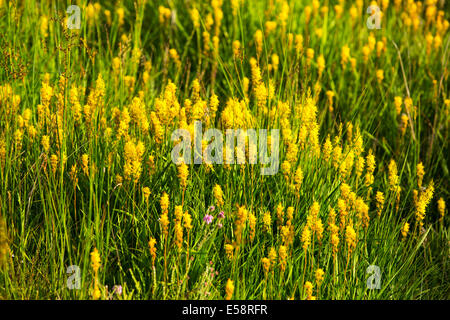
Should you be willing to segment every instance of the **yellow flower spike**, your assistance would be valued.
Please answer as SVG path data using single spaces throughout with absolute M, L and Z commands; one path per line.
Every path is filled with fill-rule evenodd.
M 184 226 L 185 229 L 189 231 L 190 230 L 192 229 L 192 219 L 190 214 L 186 211 L 183 216 Z
M 320 55 L 317 59 L 317 65 L 319 77 L 321 77 L 322 74 L 325 68 L 325 60 L 323 55 Z
M 225 296 L 225 300 L 231 300 L 232 297 L 234 292 L 234 281 L 233 281 L 230 279 L 228 279 L 226 284 L 225 289 L 226 294 Z
M 396 162 L 392 159 L 391 159 L 389 164 L 388 167 L 389 175 L 388 177 L 390 189 L 392 191 L 396 191 L 396 189 L 399 183 L 399 179 L 398 174 Z
M 216 184 L 213 189 L 214 198 L 215 198 L 217 206 L 219 207 L 223 207 L 224 203 L 223 196 L 223 192 L 221 187 L 219 186 L 221 185 Z
M 418 187 L 421 188 L 422 186 L 423 179 L 425 172 L 424 166 L 423 166 L 422 162 L 419 162 L 416 167 L 417 176 L 418 182 Z
M 340 243 L 339 234 L 336 232 L 331 235 L 331 240 L 333 255 L 333 259 L 335 259 L 338 251 L 339 241 Z M 335 229 L 337 229 L 336 227 Z
M 57 174 L 56 173 L 58 166 L 58 156 L 56 154 L 52 154 L 50 157 L 50 162 L 53 174 Z
M 175 245 L 179 248 L 177 249 L 181 250 L 183 242 L 183 228 L 181 224 L 181 221 L 179 221 L 175 223 L 174 231 L 175 237 Z
M 227 258 L 227 259 L 231 261 L 233 259 L 234 253 L 234 248 L 232 244 L 225 244 L 224 249 L 225 247 L 225 251 Z
M 403 101 L 402 97 L 398 96 L 397 95 L 394 99 L 394 104 L 397 116 L 398 115 L 401 113 L 401 109 L 403 102 Z
M 46 135 L 45 135 L 42 137 L 41 144 L 45 152 L 48 152 L 50 147 L 50 137 Z
M 441 197 L 437 202 L 438 211 L 440 215 L 440 220 L 442 223 L 445 215 L 446 207 L 446 205 L 445 200 Z
M 422 226 L 423 228 L 423 222 L 425 218 L 426 212 L 426 208 L 431 200 L 433 196 L 434 190 L 434 185 L 433 181 L 431 181 L 428 187 L 425 191 L 421 191 L 418 197 L 416 196 L 415 204 L 416 206 L 416 221 L 421 229 Z
M 311 233 L 309 227 L 306 225 L 305 225 L 302 232 L 301 237 L 302 247 L 304 250 L 306 252 L 311 243 Z
M 89 176 L 89 156 L 87 154 L 83 154 L 81 157 L 82 168 L 85 175 Z
M 97 249 L 98 248 L 94 248 L 92 252 L 90 253 L 91 259 L 91 266 L 95 274 L 96 275 L 101 265 L 101 261 L 99 253 Z
M 283 223 L 284 219 L 284 208 L 280 202 L 277 207 L 276 210 L 277 222 L 280 227 Z
M 145 201 L 148 203 L 148 200 L 151 193 L 150 189 L 147 187 L 143 187 L 142 190 Z
M 381 212 L 383 209 L 385 199 L 384 196 L 383 192 L 379 191 L 377 191 L 375 198 L 376 198 L 376 202 L 377 214 L 379 218 L 381 216 Z
M 304 285 L 304 286 L 306 293 L 306 299 L 309 300 L 315 300 L 315 297 L 313 295 L 313 285 L 310 281 L 306 281 Z
M 350 255 L 356 247 L 357 241 L 357 236 L 355 231 L 351 223 L 348 225 L 347 225 L 345 234 L 347 246 L 348 246 L 349 254 Z
M 160 199 L 160 204 L 162 212 L 167 214 L 168 212 L 168 208 L 170 203 L 169 199 L 169 195 L 165 192 L 164 191 Z
M 271 247 L 269 250 L 268 257 L 271 263 L 272 268 L 275 267 L 277 259 L 277 253 L 274 247 Z
M 402 227 L 401 230 L 402 238 L 403 242 L 406 238 L 408 234 L 410 226 L 408 222 L 405 222 Z
M 280 267 L 282 271 L 285 271 L 287 262 L 286 260 L 287 258 L 287 250 L 286 246 L 282 245 L 279 248 L 278 252 L 280 264 Z
M 194 7 L 191 11 L 190 9 L 190 15 L 195 29 L 201 28 L 200 27 L 200 15 L 199 11 L 195 8 Z
M 383 81 L 384 77 L 384 70 L 380 69 L 379 68 L 376 72 L 376 77 L 378 82 L 381 83 Z
M 265 257 L 264 256 L 261 260 L 261 261 L 263 268 L 265 274 L 267 275 L 268 271 L 269 273 L 271 263 L 269 259 Z
M 262 53 L 262 49 L 263 35 L 262 31 L 258 29 L 255 33 L 254 35 L 254 39 L 257 53 L 260 54 Z
M 344 69 L 345 69 L 345 65 L 346 65 L 350 58 L 350 47 L 349 49 L 348 45 L 344 45 L 341 49 L 341 64 Z
M 178 166 L 178 177 L 180 181 L 180 185 L 183 190 L 185 190 L 187 186 L 187 182 L 189 174 L 189 170 L 187 165 L 183 162 Z
M 155 262 L 156 258 L 156 254 L 157 250 L 155 246 L 156 244 L 157 243 L 155 238 L 150 238 L 149 242 L 148 242 L 150 254 L 152 258 L 152 266 L 154 267 Z
M 269 232 L 270 234 L 271 228 L 271 215 L 269 211 L 268 211 L 263 214 L 263 228 L 264 232 Z
M 315 278 L 317 286 L 321 287 L 320 286 L 322 283 L 324 279 L 324 272 L 321 268 L 317 268 L 315 272 Z
M 256 229 L 256 218 L 254 214 L 252 213 L 249 214 L 249 218 L 250 238 L 250 242 L 253 242 L 255 235 Z

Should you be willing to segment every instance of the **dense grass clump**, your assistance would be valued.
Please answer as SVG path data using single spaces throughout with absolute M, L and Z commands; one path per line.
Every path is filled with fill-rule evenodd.
M 143 1 L 0 1 L 0 298 L 11 299 L 448 299 L 450 295 L 450 243 L 448 211 L 449 170 L 448 166 L 450 109 L 449 55 L 449 1 L 289 1 L 279 0 Z M 273 159 L 279 146 L 279 163 L 275 175 L 260 174 L 269 164 L 251 163 L 251 139 L 244 138 L 245 150 L 226 144 L 226 129 L 267 130 L 268 158 Z M 171 135 L 178 128 L 191 136 L 191 159 L 201 156 L 202 163 L 172 161 L 172 149 L 179 143 L 190 143 Z M 223 149 L 217 148 L 211 153 L 221 159 L 233 150 L 238 163 L 207 163 L 204 156 L 218 140 L 204 134 L 213 127 L 223 133 Z M 74 3 L 80 10 L 80 29 L 67 27 L 74 22 L 76 11 L 65 12 Z M 202 125 L 198 149 L 194 144 L 197 123 Z M 367 19 L 379 19 L 379 28 L 370 29 Z M 370 5 L 375 6 L 371 17 L 366 11 Z

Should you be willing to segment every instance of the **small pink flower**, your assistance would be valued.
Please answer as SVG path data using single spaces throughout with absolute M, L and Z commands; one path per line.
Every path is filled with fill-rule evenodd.
M 218 214 L 218 218 L 222 219 L 226 216 L 224 216 L 224 212 L 222 211 Z
M 214 217 L 212 215 L 206 214 L 203 219 L 203 221 L 204 221 L 208 224 L 210 224 L 212 221 Z
M 116 294 L 120 296 L 122 293 L 122 286 L 120 285 L 115 285 L 113 288 L 113 292 L 117 293 Z
M 223 227 L 222 223 L 218 223 L 217 225 L 219 229 Z
M 215 206 L 210 206 L 208 210 L 210 211 L 214 211 L 215 210 Z

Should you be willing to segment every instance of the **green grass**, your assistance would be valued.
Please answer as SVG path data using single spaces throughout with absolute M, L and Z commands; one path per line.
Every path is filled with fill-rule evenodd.
M 86 11 L 87 1 L 81 1 L 81 30 L 65 30 L 63 21 L 68 2 L 0 1 L 0 169 L 0 217 L 5 222 L 0 232 L 1 273 L 0 297 L 4 299 L 91 299 L 96 281 L 104 299 L 223 299 L 228 278 L 234 281 L 233 299 L 306 299 L 305 282 L 312 281 L 317 299 L 446 299 L 450 296 L 449 275 L 450 238 L 448 214 L 441 219 L 436 202 L 441 197 L 448 203 L 449 178 L 448 163 L 449 90 L 448 69 L 450 38 L 448 30 L 438 32 L 436 18 L 427 25 L 424 5 L 419 28 L 407 27 L 403 14 L 412 6 L 405 1 L 401 10 L 395 10 L 393 1 L 385 11 L 380 30 L 367 30 L 366 0 L 354 20 L 349 15 L 353 2 L 346 2 L 340 19 L 333 8 L 339 1 L 321 1 L 321 6 L 329 6 L 328 13 L 312 13 L 308 23 L 304 4 L 289 2 L 289 14 L 284 29 L 278 19 L 283 1 L 245 1 L 233 15 L 231 1 L 222 1 L 223 16 L 218 32 L 219 52 L 214 54 L 215 11 L 209 1 L 124 1 L 120 4 L 100 0 L 100 10 L 91 17 Z M 280 129 L 280 164 L 291 156 L 288 181 L 282 169 L 274 176 L 260 176 L 260 165 L 189 165 L 188 186 L 183 190 L 170 156 L 172 131 L 184 126 L 179 109 L 169 122 L 155 102 L 163 97 L 170 79 L 177 87 L 176 100 L 185 111 L 187 98 L 195 101 L 192 86 L 194 78 L 200 80 L 200 101 L 208 101 L 199 119 L 205 127 L 223 129 L 228 99 L 240 99 L 253 117 L 252 128 Z M 340 241 L 338 255 L 333 259 L 329 228 L 329 211 L 334 208 L 339 222 L 338 202 L 344 182 L 369 206 L 370 225 L 364 228 L 355 208 L 348 210 L 358 236 L 356 248 L 349 253 L 344 229 L 339 232 Z M 334 146 L 342 146 L 341 166 L 354 149 L 358 127 L 363 140 L 363 158 L 371 148 L 377 161 L 372 186 L 365 183 L 366 167 L 359 177 L 353 162 L 347 176 L 334 166 L 333 156 L 325 160 L 323 144 L 329 134 Z M 278 259 L 266 275 L 261 262 L 272 246 L 278 251 L 283 242 L 280 226 L 288 224 L 286 214 L 282 224 L 277 223 L 277 205 L 293 208 L 293 242 L 287 245 L 286 269 Z M 413 192 L 418 189 L 417 164 L 421 161 L 425 168 L 424 189 L 434 183 L 434 194 L 427 208 L 422 231 L 417 224 Z M 315 236 L 305 255 L 300 238 L 313 202 L 318 202 L 324 229 L 321 245 Z M 126 180 L 124 146 L 129 141 L 145 143 L 138 180 Z M 258 106 L 249 59 L 257 58 L 265 88 L 273 83 L 273 97 Z M 181 250 L 175 246 L 174 209 L 178 204 L 192 216 L 192 230 L 184 230 Z M 237 212 L 242 205 L 256 217 L 255 236 L 251 241 L 250 222 L 247 218 L 240 245 L 236 232 Z M 404 133 L 394 105 L 394 96 L 411 97 L 415 108 L 401 110 L 411 118 Z M 162 236 L 160 198 L 165 191 L 170 197 L 168 239 Z M 393 158 L 397 165 L 401 191 L 399 199 L 390 189 L 388 165 Z M 81 289 L 68 290 L 66 269 L 71 265 L 80 266 Z M 258 54 L 253 34 L 260 28 L 264 35 L 266 21 L 278 21 L 277 28 L 263 39 L 262 52 Z M 379 57 L 375 48 L 364 62 L 363 49 L 370 34 L 386 45 Z M 40 113 L 38 105 L 45 104 L 42 90 L 46 72 L 53 90 L 47 115 Z M 377 265 L 381 272 L 381 289 L 367 288 L 368 266 Z M 341 66 L 341 47 L 348 45 L 357 66 Z M 97 247 L 102 262 L 96 279 L 91 266 L 90 254 Z M 426 34 L 441 35 L 441 45 L 427 52 Z M 70 89 L 76 85 L 82 116 L 77 119 Z M 291 188 L 297 167 L 301 167 L 304 177 L 299 191 Z M 172 18 L 160 24 L 158 6 L 162 5 L 172 10 Z M 163 141 L 157 141 L 157 129 L 150 115 L 154 111 L 162 123 Z M 377 190 L 385 194 L 384 208 L 378 218 L 375 197 Z M 200 11 L 200 28 L 195 30 L 189 11 L 195 6 Z M 122 135 L 119 126 L 127 106 L 132 119 Z M 217 183 L 223 190 L 224 206 L 218 205 L 212 190 Z M 220 101 L 215 117 L 211 116 L 210 99 L 215 93 Z M 211 205 L 215 206 L 213 223 L 208 225 L 202 220 Z M 139 95 L 145 109 L 132 113 L 132 100 Z M 154 269 L 148 243 L 154 237 L 157 251 Z M 232 259 L 226 257 L 225 244 L 238 243 Z M 323 283 L 318 287 L 314 277 L 317 267 L 325 271 Z M 202 36 L 208 25 L 208 13 L 214 20 L 207 43 Z M 324 55 L 326 69 L 318 76 L 317 56 Z M 264 232 L 263 214 L 271 212 L 270 232 Z M 233 40 L 241 41 L 240 57 L 233 56 Z M 83 172 L 82 154 L 89 155 L 89 174 Z M 173 47 L 182 61 L 179 67 L 168 54 Z M 268 70 L 275 52 L 279 57 L 278 70 Z M 296 34 L 303 35 L 303 50 L 295 50 Z M 405 221 L 411 225 L 405 241 L 400 232 Z M 50 149 L 45 151 L 41 142 L 44 135 L 50 136 Z M 334 91 L 333 112 L 329 108 L 327 90 Z M 314 59 L 308 64 L 305 49 L 314 48 Z M 448 2 L 444 1 L 442 21 L 448 21 Z M 125 288 L 121 296 L 112 293 L 114 284 Z M 116 73 L 113 68 L 113 59 L 118 57 L 122 63 Z M 47 36 L 41 28 L 43 17 L 48 18 Z M 50 161 L 53 154 L 59 159 L 54 173 Z M 378 83 L 375 73 L 384 69 L 384 80 Z M 119 25 L 118 8 L 124 8 L 123 24 Z M 134 87 L 127 87 L 126 75 L 135 79 Z M 142 194 L 144 186 L 152 191 L 147 201 Z M 139 60 L 133 59 L 133 48 L 141 49 Z M 29 122 L 23 121 L 26 109 L 32 110 Z M 244 76 L 251 80 L 247 94 L 244 85 Z M 142 119 L 148 120 L 149 130 L 142 129 Z M 97 85 L 100 74 L 104 81 L 104 90 Z M 289 113 L 284 112 L 280 102 L 289 104 Z M 317 126 L 318 141 L 309 133 Z M 318 142 L 321 150 L 319 157 L 313 154 Z M 299 152 L 293 155 L 289 144 L 297 146 Z M 187 126 L 195 120 L 187 111 Z M 307 117 L 314 104 L 318 113 Z M 222 209 L 226 217 L 221 221 L 217 215 Z M 76 165 L 76 182 L 70 171 Z M 34 138 L 30 131 L 30 125 L 37 130 Z M 299 137 L 306 127 L 307 138 Z M 100 93 L 95 101 L 88 95 Z M 110 10 L 110 24 L 104 10 Z M 295 36 L 289 47 L 289 33 Z M 322 38 L 314 32 L 321 27 Z M 237 119 L 233 128 L 243 126 Z M 240 106 L 235 116 L 244 114 Z

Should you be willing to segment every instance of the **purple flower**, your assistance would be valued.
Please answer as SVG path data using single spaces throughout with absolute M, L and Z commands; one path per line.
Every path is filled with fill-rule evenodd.
M 204 221 L 208 224 L 210 224 L 212 221 L 214 217 L 212 215 L 206 214 L 203 219 L 203 221 Z
M 224 216 L 224 212 L 222 211 L 218 214 L 218 218 L 224 219 L 222 218 L 226 217 Z
M 214 211 L 215 210 L 215 206 L 210 206 L 208 210 L 210 211 Z
M 122 286 L 120 285 L 115 285 L 113 288 L 113 292 L 117 293 L 116 294 L 120 296 L 122 293 Z

